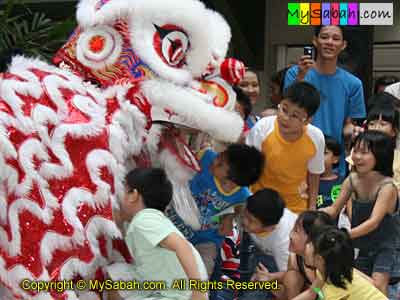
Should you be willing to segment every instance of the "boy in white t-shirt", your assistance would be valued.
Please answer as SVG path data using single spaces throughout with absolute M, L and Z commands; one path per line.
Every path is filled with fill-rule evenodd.
M 246 207 L 243 214 L 243 226 L 246 231 L 250 233 L 251 238 L 257 247 L 263 254 L 272 255 L 278 267 L 279 271 L 283 272 L 287 270 L 288 259 L 289 255 L 289 236 L 298 216 L 286 208 L 283 201 L 277 192 L 271 189 L 262 189 L 257 192 L 248 198 L 246 203 Z
M 290 233 L 297 219 L 297 215 L 285 208 L 285 204 L 278 193 L 271 189 L 263 189 L 258 191 L 247 199 L 246 206 L 243 213 L 242 223 L 244 228 L 249 234 L 258 251 L 257 256 L 258 264 L 254 271 L 261 267 L 265 267 L 261 262 L 262 260 L 270 271 L 274 271 L 275 267 L 271 258 L 275 261 L 279 272 L 270 273 L 271 277 L 270 280 L 280 280 L 287 269 L 288 264 L 289 252 Z M 266 299 L 271 296 L 270 292 L 260 290 L 258 291 L 249 291 L 242 295 L 240 299 L 249 299 L 253 300 Z

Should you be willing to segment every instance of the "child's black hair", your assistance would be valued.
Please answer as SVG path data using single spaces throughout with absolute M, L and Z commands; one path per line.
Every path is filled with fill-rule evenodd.
M 238 185 L 241 186 L 248 186 L 254 183 L 258 180 L 261 175 L 264 165 L 264 155 L 258 150 L 254 147 L 243 144 L 230 144 L 227 148 L 223 153 L 226 155 L 229 168 L 228 174 L 228 178 Z
M 304 109 L 307 113 L 308 117 L 313 116 L 318 109 L 320 104 L 320 97 L 319 93 L 315 87 L 309 83 L 305 82 L 296 82 L 291 85 L 284 91 L 283 98 L 295 104 Z
M 132 192 L 136 189 L 142 197 L 144 204 L 147 208 L 151 208 L 159 210 L 163 212 L 170 202 L 171 202 L 173 191 L 172 185 L 167 176 L 164 170 L 159 168 L 138 168 L 129 172 L 126 176 L 126 187 L 128 190 L 128 192 Z
M 367 130 L 356 137 L 353 143 L 353 151 L 362 146 L 371 151 L 375 158 L 375 162 L 374 170 L 380 173 L 385 176 L 392 177 L 393 175 L 393 164 L 395 143 L 392 137 L 380 131 L 374 130 Z
M 271 82 L 277 84 L 280 88 L 280 94 L 282 95 L 284 91 L 284 82 L 286 74 L 289 68 L 290 67 L 287 67 L 275 72 L 271 75 Z
M 235 86 L 233 86 L 233 89 L 236 94 L 236 101 L 243 107 L 244 115 L 244 120 L 246 120 L 252 111 L 252 106 L 250 98 L 239 88 Z
M 296 222 L 295 226 L 301 226 L 308 237 L 310 237 L 312 232 L 314 229 L 314 227 L 327 226 L 333 226 L 335 225 L 335 221 L 326 213 L 322 211 L 313 211 L 309 210 L 311 211 L 305 211 L 300 214 L 297 219 Z
M 325 141 L 325 147 L 332 152 L 334 156 L 338 157 L 341 155 L 342 149 L 341 151 L 341 146 L 337 141 L 337 140 L 330 136 L 326 135 L 324 135 Z M 338 166 L 339 164 L 339 160 L 335 165 L 333 166 Z
M 257 71 L 255 68 L 250 67 L 246 67 L 245 72 L 250 72 L 254 73 L 257 77 L 258 80 L 258 76 Z
M 398 130 L 399 128 L 399 112 L 396 108 L 396 104 L 398 106 L 399 100 L 391 94 L 384 92 L 373 95 L 368 101 L 369 105 L 369 110 L 367 118 L 367 123 L 377 120 L 381 119 L 392 124 L 393 129 Z
M 263 189 L 258 191 L 254 194 L 248 197 L 246 207 L 247 210 L 265 226 L 269 226 L 278 224 L 283 215 L 284 211 L 285 205 L 279 194 L 275 191 L 271 189 Z
M 374 94 L 377 94 L 380 87 L 381 86 L 388 86 L 400 81 L 398 77 L 393 75 L 384 75 L 377 78 L 374 85 Z
M 339 229 L 334 226 L 322 226 L 324 227 L 315 228 L 311 234 L 310 238 L 314 248 L 314 255 L 320 255 L 323 259 L 325 263 L 325 273 L 326 279 L 336 286 L 345 289 L 346 287 L 346 281 L 351 282 L 353 278 L 354 250 L 351 239 L 346 229 Z

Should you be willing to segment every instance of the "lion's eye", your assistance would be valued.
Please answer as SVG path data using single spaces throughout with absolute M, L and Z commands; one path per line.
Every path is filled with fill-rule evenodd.
M 173 25 L 165 25 L 161 27 L 155 25 L 156 31 L 153 43 L 156 50 L 158 54 L 168 65 L 176 67 L 181 67 L 185 61 L 186 53 L 189 47 L 189 39 L 185 32 L 178 27 Z

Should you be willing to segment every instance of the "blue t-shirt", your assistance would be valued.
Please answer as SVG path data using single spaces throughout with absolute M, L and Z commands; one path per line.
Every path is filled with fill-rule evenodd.
M 194 244 L 209 242 L 213 242 L 220 245 L 225 237 L 218 235 L 218 229 L 219 223 L 214 220 L 214 216 L 227 208 L 246 201 L 247 197 L 250 196 L 250 190 L 246 187 L 238 187 L 229 193 L 225 193 L 220 187 L 218 180 L 210 173 L 210 167 L 218 154 L 210 150 L 206 150 L 200 159 L 201 171 L 195 175 L 189 183 L 192 195 L 195 200 L 200 212 L 200 219 L 201 229 L 194 232 L 194 237 L 190 240 Z
M 337 178 L 330 180 L 328 180 L 320 179 L 319 190 L 319 194 L 317 200 L 317 209 L 330 206 L 335 202 L 340 193 L 341 185 L 344 180 L 344 177 L 338 176 Z
M 335 74 L 328 75 L 320 74 L 314 69 L 310 69 L 307 73 L 304 80 L 314 85 L 319 92 L 321 100 L 319 109 L 313 117 L 312 124 L 321 129 L 323 133 L 332 137 L 340 143 L 342 147 L 342 154 L 340 158 L 339 172 L 341 176 L 345 176 L 346 171 L 343 132 L 344 123 L 347 118 L 357 119 L 358 118 L 365 118 L 366 114 L 363 91 L 363 87 L 361 81 L 355 76 L 341 68 L 337 67 Z M 296 80 L 298 70 L 298 66 L 293 66 L 287 72 L 285 78 L 285 89 Z

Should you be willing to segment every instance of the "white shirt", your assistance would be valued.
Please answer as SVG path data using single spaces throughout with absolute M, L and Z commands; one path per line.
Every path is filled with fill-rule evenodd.
M 278 267 L 279 271 L 286 271 L 287 269 L 289 254 L 289 236 L 292 229 L 297 219 L 298 215 L 289 210 L 285 208 L 284 213 L 277 226 L 272 233 L 265 237 L 260 237 L 254 234 L 250 234 L 251 238 L 259 249 L 266 254 L 273 256 Z

